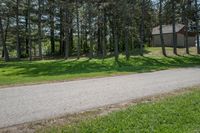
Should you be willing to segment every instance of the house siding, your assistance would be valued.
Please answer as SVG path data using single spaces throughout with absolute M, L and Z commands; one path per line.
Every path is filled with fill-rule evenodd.
M 164 42 L 165 46 L 169 47 L 173 47 L 173 34 L 163 34 Z M 177 47 L 185 47 L 185 36 L 183 34 L 177 33 Z M 152 45 L 156 47 L 160 47 L 161 45 L 160 35 L 159 34 L 157 35 L 153 35 L 152 40 Z M 195 46 L 195 38 L 197 37 L 188 37 L 188 45 L 191 46 Z
M 188 42 L 189 46 L 194 47 L 195 45 L 196 37 L 188 37 Z
M 171 34 L 164 34 L 163 37 L 165 46 L 172 46 L 173 42 L 172 37 L 173 39 L 173 35 Z M 157 47 L 160 46 L 161 46 L 161 42 L 160 35 L 153 35 L 153 43 L 152 41 L 154 47 L 155 46 L 156 47 L 157 45 Z
M 178 32 L 177 37 L 177 46 L 180 47 L 185 47 L 185 36 L 183 34 L 179 34 Z

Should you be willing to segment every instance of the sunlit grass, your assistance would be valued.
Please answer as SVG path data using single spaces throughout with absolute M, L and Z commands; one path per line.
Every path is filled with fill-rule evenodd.
M 0 86 L 5 85 L 23 84 L 36 83 L 40 83 L 52 81 L 72 80 L 77 79 L 84 78 L 99 77 L 115 75 L 123 74 L 138 73 L 155 71 L 168 69 L 175 68 L 187 67 L 198 66 L 200 65 L 200 56 L 196 55 L 182 56 L 173 56 L 165 57 L 160 54 L 160 48 L 148 48 L 144 57 L 136 56 L 131 56 L 130 60 L 126 61 L 125 57 L 122 55 L 120 55 L 119 61 L 120 62 L 116 63 L 113 57 L 104 59 L 105 60 L 99 59 L 94 59 L 90 60 L 87 58 L 82 58 L 79 60 L 74 59 L 66 60 L 59 59 L 59 60 L 34 61 L 32 62 L 26 61 L 16 62 L 14 61 L 6 63 L 0 60 Z
M 100 116 L 96 118 L 81 121 L 81 120 L 77 123 L 72 123 L 65 126 L 59 127 L 59 126 L 46 129 L 43 129 L 39 132 L 62 133 L 127 133 L 138 132 L 153 133 L 151 132 L 158 133 L 195 133 L 200 132 L 200 88 L 197 89 L 178 96 L 169 97 L 160 101 L 138 104 L 139 105 L 132 106 L 127 109 L 111 113 L 105 116 Z

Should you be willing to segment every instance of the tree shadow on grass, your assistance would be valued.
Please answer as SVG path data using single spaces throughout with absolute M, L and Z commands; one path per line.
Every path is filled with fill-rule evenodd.
M 71 60 L 67 61 L 63 60 L 34 62 L 12 62 L 5 64 L 0 64 L 0 68 L 7 68 L 14 69 L 14 71 L 6 74 L 3 76 L 8 76 L 19 75 L 23 77 L 34 77 L 36 78 L 42 76 L 64 76 L 84 74 L 97 73 L 104 73 L 125 72 L 133 72 L 137 73 L 148 72 L 159 70 L 162 70 L 170 68 L 179 67 L 185 67 L 193 65 L 200 65 L 200 57 L 198 56 L 192 56 L 170 57 L 165 57 L 161 58 L 147 57 L 146 56 L 142 57 L 133 57 L 131 56 L 129 61 L 127 61 L 124 57 L 119 59 L 119 62 L 115 62 L 113 58 L 108 58 L 103 61 L 101 60 L 91 60 L 87 59 L 81 60 Z

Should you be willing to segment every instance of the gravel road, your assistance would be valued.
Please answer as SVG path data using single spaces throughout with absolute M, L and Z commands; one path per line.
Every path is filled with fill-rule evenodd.
M 93 108 L 99 107 L 107 105 L 112 104 L 123 102 L 127 100 L 132 100 L 143 97 L 157 94 L 169 92 L 178 89 L 182 89 L 182 88 L 200 84 L 200 68 L 188 68 L 184 69 L 180 69 L 168 70 L 150 73 L 137 74 L 122 76 L 111 77 L 92 79 L 83 80 L 66 82 L 35 85 L 16 87 L 5 88 L 0 90 L 0 128 L 6 127 L 18 124 L 61 116 L 65 114 L 71 113 L 75 113 Z

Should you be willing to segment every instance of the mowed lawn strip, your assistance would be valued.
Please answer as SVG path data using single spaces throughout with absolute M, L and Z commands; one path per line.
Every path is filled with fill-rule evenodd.
M 191 133 L 200 132 L 200 87 L 186 93 L 181 94 L 177 96 L 171 96 L 167 98 L 157 101 L 147 103 L 143 103 L 133 106 L 132 106 L 127 109 L 111 113 L 105 116 L 100 116 L 96 118 L 87 120 L 81 121 L 75 124 L 68 125 L 61 127 L 54 127 L 40 130 L 39 132 L 60 133 L 119 133 L 145 132 L 164 133 Z
M 4 86 L 17 85 L 36 83 L 42 83 L 55 81 L 72 80 L 85 78 L 100 77 L 118 75 L 134 73 L 138 73 L 155 71 L 168 69 L 175 68 L 187 67 L 200 66 L 200 56 L 195 55 L 196 49 L 192 47 L 190 50 L 193 55 L 189 56 L 184 55 L 185 49 L 178 49 L 178 52 L 183 56 L 174 56 L 171 48 L 167 48 L 167 50 L 169 57 L 163 57 L 160 48 L 145 48 L 144 53 L 145 57 L 136 56 L 139 54 L 137 50 L 133 52 L 136 55 L 131 57 L 129 61 L 126 61 L 124 56 L 121 55 L 117 64 L 113 58 L 107 58 L 103 60 L 101 59 L 94 59 L 90 60 L 87 58 L 82 58 L 79 60 L 74 59 L 66 60 L 58 60 L 38 61 L 28 62 L 30 61 L 10 62 L 6 63 L 0 60 L 0 87 Z
M 200 65 L 200 56 L 195 55 L 193 56 L 175 56 L 167 57 L 149 56 L 141 57 L 137 56 L 135 57 L 131 57 L 127 62 L 124 56 L 120 56 L 118 64 L 115 62 L 114 58 L 107 58 L 103 60 L 101 59 L 94 59 L 90 60 L 86 58 L 82 58 L 79 60 L 58 60 L 38 61 L 28 62 L 30 61 L 10 62 L 5 63 L 1 61 L 0 64 L 0 86 L 12 85 L 21 84 L 40 83 L 56 81 L 71 80 L 83 78 L 100 77 L 117 75 L 124 74 L 138 73 L 149 72 L 174 68 L 191 67 Z

